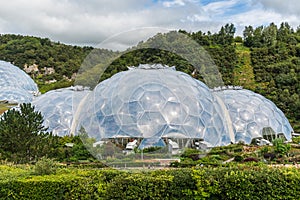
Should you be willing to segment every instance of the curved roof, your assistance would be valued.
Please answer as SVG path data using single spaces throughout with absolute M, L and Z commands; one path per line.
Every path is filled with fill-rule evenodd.
M 82 98 L 87 94 L 88 94 L 89 90 L 78 86 L 76 87 L 72 87 L 59 89 L 50 91 L 34 99 L 32 103 L 35 107 L 36 110 L 41 112 L 44 117 L 44 126 L 49 128 L 48 131 L 51 131 L 55 135 L 63 136 L 71 134 L 71 129 L 74 122 L 73 118 L 79 104 Z
M 0 101 L 7 101 L 11 103 L 28 103 L 32 101 L 33 99 L 33 95 L 27 91 L 21 88 L 9 87 L 0 87 Z
M 276 134 L 283 133 L 287 140 L 291 140 L 291 134 L 293 130 L 287 119 L 283 113 L 273 102 L 258 94 L 248 90 L 244 89 L 230 89 L 226 90 L 215 92 L 224 102 L 226 106 L 229 113 L 231 119 L 231 123 L 233 127 L 236 142 L 241 141 L 250 144 L 253 138 L 258 138 L 263 136 L 263 129 L 270 127 Z
M 81 109 L 78 130 L 82 125 L 90 135 L 98 140 L 102 138 L 113 138 L 116 136 L 149 138 L 175 137 L 190 138 L 200 138 L 205 140 L 215 146 L 227 144 L 231 142 L 222 118 L 222 110 L 217 103 L 215 98 L 206 85 L 184 73 L 171 68 L 160 65 L 139 65 L 141 66 L 117 74 L 97 85 L 93 92 L 86 99 L 85 106 Z
M 38 94 L 38 88 L 35 82 L 23 71 L 10 63 L 4 61 L 0 61 L 0 89 L 1 87 L 0 94 L 0 100 L 7 100 L 20 103 L 25 102 L 29 102 L 33 99 L 33 94 Z

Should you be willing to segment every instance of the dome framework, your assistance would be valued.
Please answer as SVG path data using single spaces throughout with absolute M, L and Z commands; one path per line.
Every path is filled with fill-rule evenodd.
M 287 140 L 291 140 L 291 134 L 293 131 L 285 116 L 273 103 L 262 96 L 250 91 L 236 87 L 230 90 L 214 91 L 210 89 L 203 83 L 182 72 L 177 71 L 173 68 L 168 67 L 161 65 L 141 65 L 138 67 L 133 67 L 127 71 L 118 73 L 110 78 L 98 84 L 94 90 L 86 99 L 82 109 L 81 107 L 78 121 L 77 130 L 82 127 L 86 130 L 90 137 L 94 137 L 97 141 L 110 138 L 134 138 L 139 139 L 140 143 L 145 144 L 149 146 L 153 145 L 162 139 L 172 138 L 176 140 L 181 139 L 186 141 L 181 148 L 196 144 L 195 141 L 203 141 L 211 146 L 220 146 L 241 141 L 249 144 L 255 138 L 262 138 L 264 130 L 273 130 L 275 135 L 280 134 Z
M 0 61 L 0 101 L 8 101 L 14 103 L 27 103 L 31 102 L 34 96 L 39 94 L 39 91 L 36 83 L 32 80 L 30 76 L 28 75 L 23 71 L 10 63 L 4 61 Z
M 97 85 L 93 92 L 86 99 L 85 106 L 80 115 L 80 126 L 84 127 L 97 141 L 103 138 L 109 138 L 124 137 L 149 139 L 150 138 L 182 138 L 186 139 L 193 138 L 204 139 L 216 146 L 222 145 L 230 143 L 230 139 L 226 133 L 224 122 L 222 118 L 221 110 L 218 106 L 214 97 L 207 86 L 201 82 L 196 80 L 184 73 L 176 71 L 174 68 L 165 67 L 161 65 L 152 66 L 146 65 L 142 65 L 136 68 L 132 68 L 128 71 L 119 73 Z
M 232 122 L 227 126 L 232 126 L 234 131 L 235 139 L 236 143 L 240 141 L 249 144 L 256 138 L 263 138 L 271 140 L 270 135 L 271 133 L 276 137 L 281 136 L 290 141 L 293 130 L 287 119 L 281 110 L 271 101 L 267 99 L 261 95 L 253 92 L 249 90 L 238 88 L 230 87 L 224 90 L 213 92 L 222 99 L 227 109 L 226 109 L 230 116 Z
M 53 133 L 55 135 L 62 136 L 75 134 L 72 130 L 73 123 L 75 123 L 74 118 L 77 109 L 80 104 L 81 99 L 89 93 L 89 89 L 77 86 L 75 87 L 71 87 L 54 90 L 48 92 L 34 99 L 32 103 L 35 106 L 35 110 L 40 111 L 44 118 L 43 126 L 48 127 L 48 131 Z

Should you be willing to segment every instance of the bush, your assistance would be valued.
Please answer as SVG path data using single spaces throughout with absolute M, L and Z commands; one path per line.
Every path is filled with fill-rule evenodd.
M 55 174 L 56 172 L 57 167 L 57 163 L 52 159 L 44 157 L 40 159 L 35 165 L 34 171 L 36 175 L 44 175 Z
M 57 169 L 57 174 L 38 176 L 30 174 L 30 168 L 20 168 L 16 167 L 0 166 L 0 199 L 125 199 L 228 199 L 258 200 L 263 199 L 299 199 L 300 193 L 300 172 L 295 168 L 277 168 L 264 165 L 256 166 L 242 164 L 244 165 L 229 165 L 217 168 L 205 167 L 190 169 L 157 170 L 151 171 L 132 171 L 128 172 L 122 171 L 103 169 L 100 170 L 71 168 L 65 169 Z
M 278 155 L 283 156 L 287 154 L 291 148 L 290 144 L 285 144 L 283 139 L 281 138 L 277 138 L 273 140 L 273 144 L 275 149 L 275 153 L 280 154 Z
M 194 199 L 202 199 L 206 198 L 215 199 L 258 199 L 256 200 L 265 199 L 298 199 L 300 194 L 299 188 L 300 174 L 295 168 L 272 168 L 265 166 L 256 167 L 254 166 L 241 165 L 227 168 L 219 167 L 220 168 L 201 169 L 195 169 L 192 174 L 197 186 L 197 190 L 193 191 L 194 195 Z
M 119 176 L 113 179 L 108 185 L 106 192 L 106 199 L 162 199 L 166 199 L 170 198 L 170 187 L 173 180 L 171 176 L 165 175 L 161 175 L 151 176 L 148 174 L 143 174 L 140 173 L 136 174 L 128 174 Z
M 292 139 L 293 143 L 300 144 L 300 136 L 296 137 L 293 137 Z
M 243 160 L 243 156 L 239 155 L 238 155 L 234 157 L 234 161 L 239 162 L 241 162 Z

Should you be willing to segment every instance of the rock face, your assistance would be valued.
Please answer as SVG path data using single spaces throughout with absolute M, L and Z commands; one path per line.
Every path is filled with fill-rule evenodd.
M 29 65 L 25 64 L 23 70 L 24 68 L 24 70 L 27 74 L 32 73 L 36 73 L 34 74 L 39 73 L 38 65 L 37 64 Z
M 55 73 L 55 69 L 51 67 L 50 68 L 44 67 L 44 75 L 48 75 L 53 74 Z
M 45 67 L 42 69 L 42 73 L 39 69 L 39 66 L 37 64 L 33 64 L 31 65 L 25 64 L 23 68 L 23 69 L 27 74 L 38 75 L 42 74 L 45 75 L 50 75 L 55 73 L 55 69 L 52 67 Z

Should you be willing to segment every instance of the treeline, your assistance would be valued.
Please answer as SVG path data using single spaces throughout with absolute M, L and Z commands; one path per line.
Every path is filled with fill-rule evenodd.
M 246 27 L 244 33 L 244 45 L 251 48 L 251 61 L 255 75 L 255 80 L 257 84 L 255 91 L 265 96 L 274 102 L 278 107 L 282 109 L 287 116 L 294 125 L 294 129 L 299 132 L 300 128 L 300 59 L 300 30 L 299 28 L 295 31 L 290 27 L 288 23 L 282 23 L 279 28 L 275 24 L 271 23 L 268 27 L 260 27 L 254 28 L 250 26 Z
M 300 30 L 299 26 L 295 31 L 288 23 L 283 23 L 278 26 L 273 23 L 269 25 L 256 27 L 246 26 L 243 32 L 243 37 L 235 36 L 236 29 L 233 24 L 227 24 L 221 27 L 219 31 L 215 33 L 198 31 L 199 32 L 188 32 L 184 30 L 177 31 L 187 36 L 195 41 L 207 51 L 217 67 L 222 76 L 225 85 L 241 85 L 265 96 L 274 102 L 287 116 L 293 125 L 296 132 L 300 132 L 300 42 Z M 147 48 L 147 43 L 151 44 L 152 38 L 147 41 L 139 43 L 136 49 L 132 49 L 123 54 L 102 49 L 94 49 L 91 47 L 85 47 L 71 46 L 53 42 L 48 39 L 27 36 L 13 35 L 0 35 L 0 59 L 11 62 L 23 69 L 25 64 L 29 65 L 36 64 L 42 69 L 52 67 L 55 69 L 55 73 L 45 75 L 33 76 L 39 85 L 43 87 L 43 91 L 56 88 L 63 87 L 74 82 L 66 82 L 66 77 L 70 78 L 77 72 L 86 56 L 91 52 L 95 52 L 95 57 L 100 55 L 102 64 L 97 67 L 92 66 L 98 66 L 97 59 L 91 59 L 89 65 L 91 69 L 86 70 L 85 76 L 77 76 L 78 83 L 82 83 L 92 87 L 94 86 L 92 82 L 96 83 L 110 77 L 114 74 L 120 71 L 127 70 L 127 66 L 136 66 L 142 63 L 160 63 L 175 67 L 179 70 L 189 74 L 198 79 L 203 80 L 201 72 L 195 70 L 194 66 L 182 57 L 173 53 L 155 48 Z M 163 44 L 167 44 L 161 33 L 153 37 L 158 39 Z M 97 75 L 97 71 L 104 65 L 106 69 L 100 78 Z M 44 85 L 46 80 L 58 79 L 57 83 Z M 176 45 L 181 43 L 179 39 L 173 38 L 172 44 Z M 187 44 L 186 47 L 191 46 L 193 44 Z

